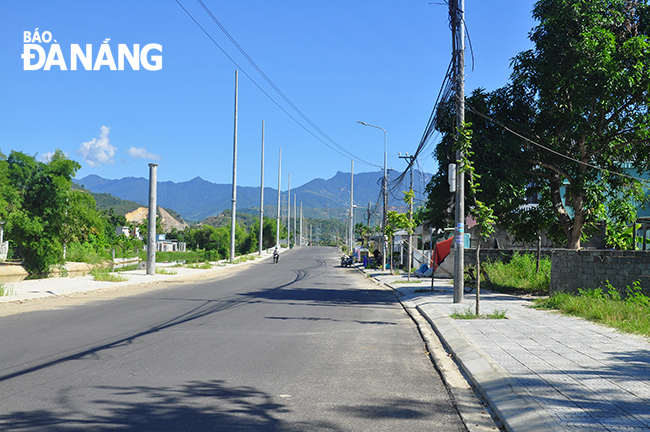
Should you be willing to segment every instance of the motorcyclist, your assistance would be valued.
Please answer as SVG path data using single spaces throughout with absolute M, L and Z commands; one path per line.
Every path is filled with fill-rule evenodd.
M 273 262 L 276 263 L 279 261 L 279 251 L 277 246 L 276 246 L 273 252 Z

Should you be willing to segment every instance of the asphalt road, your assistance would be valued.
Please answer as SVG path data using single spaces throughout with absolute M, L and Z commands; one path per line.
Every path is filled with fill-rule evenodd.
M 461 431 L 465 429 L 426 353 L 417 329 L 392 294 L 351 269 L 340 268 L 336 249 L 304 247 L 283 253 L 277 266 L 266 260 L 228 278 L 179 283 L 173 287 L 140 295 L 52 310 L 19 314 L 0 318 L 0 431 L 337 431 Z

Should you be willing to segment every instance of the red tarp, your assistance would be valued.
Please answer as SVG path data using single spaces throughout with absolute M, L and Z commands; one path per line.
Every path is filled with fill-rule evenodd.
M 444 241 L 440 242 L 435 245 L 434 252 L 435 261 L 434 270 L 436 269 L 449 254 L 454 237 L 450 237 L 450 238 Z M 433 266 L 433 261 L 432 264 Z

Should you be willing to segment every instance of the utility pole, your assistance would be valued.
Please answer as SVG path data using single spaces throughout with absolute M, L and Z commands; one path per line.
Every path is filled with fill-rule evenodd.
M 262 256 L 263 244 L 263 230 L 264 208 L 264 119 L 262 122 L 262 135 L 261 158 L 261 182 L 260 205 L 260 215 L 259 238 L 259 255 Z
M 371 218 L 371 203 L 369 200 L 368 207 L 367 216 L 368 216 L 367 220 L 368 220 L 367 224 L 368 228 L 370 228 Z
M 280 237 L 280 233 L 281 201 L 281 146 L 279 149 L 279 157 L 278 180 L 278 189 L 277 208 L 276 231 L 276 248 L 279 248 Z
M 298 221 L 297 216 L 297 195 L 298 194 L 294 193 L 294 214 L 293 227 L 293 231 L 294 245 L 299 245 L 299 242 L 297 238 L 297 225 Z
M 290 182 L 291 177 L 289 173 L 288 176 L 288 190 L 287 199 L 288 197 L 287 204 L 287 247 L 291 246 L 290 245 L 291 239 L 291 203 L 290 194 L 291 191 Z
M 413 241 L 412 238 L 412 229 L 409 229 L 408 244 L 407 280 L 410 281 L 412 261 L 412 253 L 413 255 L 412 248 Z M 410 168 L 410 192 L 413 192 L 413 162 L 416 157 L 407 153 L 403 157 L 400 152 L 397 157 L 408 160 Z M 412 199 L 410 203 L 409 214 L 409 222 L 413 222 L 413 203 Z
M 357 123 L 375 128 L 380 129 L 384 132 L 384 162 L 383 193 L 383 207 L 382 230 L 382 247 L 383 251 L 382 256 L 382 270 L 386 270 L 386 257 L 387 249 L 386 244 L 387 240 L 386 233 L 387 220 L 388 196 L 388 186 L 387 163 L 387 133 L 385 129 L 379 126 L 374 125 L 359 121 Z
M 157 203 L 157 168 L 158 164 L 154 163 L 150 163 L 149 178 L 150 176 L 149 189 L 149 205 L 147 235 L 148 239 L 147 246 L 147 275 L 155 275 L 156 238 L 156 225 Z
M 231 221 L 230 258 L 230 263 L 234 262 L 235 254 L 235 238 L 236 216 L 236 191 L 237 169 L 237 126 L 238 104 L 238 72 L 236 69 L 235 74 L 235 95 L 234 118 L 234 132 L 233 155 L 233 171 L 232 194 Z
M 453 38 L 454 75 L 456 87 L 456 101 L 455 106 L 456 114 L 457 140 L 462 138 L 458 135 L 464 126 L 465 120 L 464 69 L 465 40 L 464 15 L 465 0 L 449 0 L 450 19 L 452 24 Z M 454 268 L 454 303 L 462 303 L 463 299 L 464 280 L 464 228 L 465 224 L 464 203 L 464 174 L 458 161 L 464 156 L 459 149 L 456 153 L 457 166 L 456 171 L 455 215 Z
M 302 246 L 303 230 L 303 209 L 302 202 L 301 200 L 300 211 L 300 220 L 299 239 L 299 246 Z
M 350 201 L 350 225 L 349 229 L 350 233 L 350 254 L 351 256 L 354 248 L 354 227 L 353 220 L 354 222 L 353 211 L 354 206 L 353 201 L 353 197 L 354 179 L 353 175 L 354 167 L 354 161 L 355 160 L 351 159 L 351 178 Z

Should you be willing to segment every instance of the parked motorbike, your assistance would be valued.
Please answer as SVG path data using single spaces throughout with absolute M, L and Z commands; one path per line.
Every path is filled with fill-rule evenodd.
M 353 257 L 351 256 L 346 256 L 344 255 L 341 259 L 341 266 L 344 267 L 349 267 L 353 265 Z

